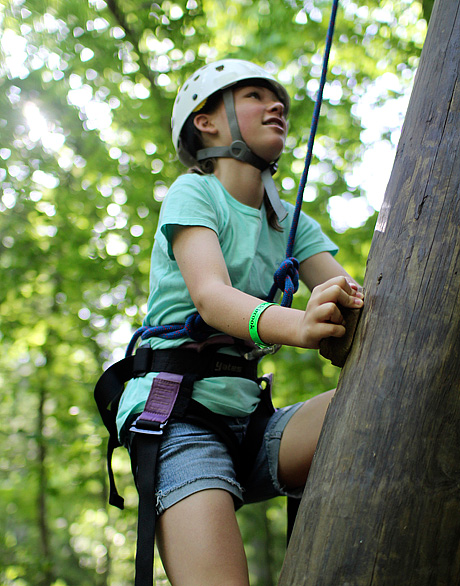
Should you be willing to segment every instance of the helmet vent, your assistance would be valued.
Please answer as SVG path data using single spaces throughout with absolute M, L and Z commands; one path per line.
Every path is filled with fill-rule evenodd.
M 216 67 L 216 71 L 220 71 L 219 72 L 224 70 L 224 65 L 220 65 Z
M 192 99 L 195 101 L 197 99 L 198 95 L 197 94 L 193 94 Z

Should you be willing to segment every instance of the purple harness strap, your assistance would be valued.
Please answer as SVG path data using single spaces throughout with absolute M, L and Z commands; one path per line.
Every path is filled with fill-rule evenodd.
M 142 414 L 137 419 L 129 431 L 151 434 L 161 434 L 162 430 L 170 416 L 178 396 L 181 384 L 184 376 L 172 373 L 160 372 L 158 376 L 154 378 L 149 395 Z

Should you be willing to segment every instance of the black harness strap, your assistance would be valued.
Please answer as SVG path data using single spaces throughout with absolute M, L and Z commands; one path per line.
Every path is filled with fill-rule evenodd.
M 272 381 L 273 375 L 262 377 L 261 382 L 266 384 L 265 388 L 261 388 L 261 398 L 256 410 L 251 417 L 243 443 L 241 447 L 241 451 L 244 455 L 241 471 L 241 477 L 243 480 L 248 479 L 251 472 L 251 465 L 255 460 L 262 445 L 264 434 L 268 421 L 275 411 L 272 401 L 271 395 Z M 291 497 L 287 496 L 287 526 L 286 537 L 288 545 L 290 539 L 300 503 L 300 498 Z
M 132 470 L 139 496 L 137 538 L 135 568 L 135 586 L 153 586 L 154 548 L 157 514 L 156 516 L 155 484 L 158 455 L 162 437 L 164 424 L 173 412 L 176 417 L 184 416 L 191 398 L 194 383 L 196 379 L 196 375 L 182 375 L 180 385 L 180 391 L 168 405 L 167 411 L 164 413 L 165 421 L 150 421 L 144 417 L 142 422 L 138 416 L 131 429 L 137 432 L 130 435 L 130 453 Z M 154 381 L 143 415 L 151 409 L 155 410 L 153 396 L 155 392 L 162 388 L 161 378 L 166 373 L 161 373 Z M 149 404 L 150 394 L 152 398 Z M 171 409 L 168 407 L 172 403 Z
M 286 540 L 288 545 L 291 537 L 297 515 L 300 506 L 301 500 L 300 498 L 287 497 L 287 527 Z
M 156 508 L 154 487 L 155 483 L 156 466 L 160 444 L 160 435 L 153 440 L 151 436 L 143 434 L 136 434 L 133 445 L 136 455 L 137 464 L 135 478 L 137 489 L 139 493 L 137 538 L 135 568 L 135 586 L 152 586 L 153 580 L 154 546 L 156 523 Z
M 134 366 L 137 354 L 135 354 L 113 364 L 105 371 L 96 384 L 94 392 L 94 397 L 101 417 L 109 433 L 109 437 L 107 451 L 107 465 L 109 480 L 109 504 L 124 509 L 124 500 L 119 494 L 116 488 L 112 466 L 112 458 L 114 449 L 120 446 L 116 424 L 116 416 L 120 399 L 123 392 L 125 383 L 133 377 L 135 371 Z
M 191 375 L 172 375 L 168 373 L 161 373 L 154 379 L 144 411 L 136 420 L 130 430 L 134 435 L 130 450 L 133 472 L 139 496 L 138 515 L 138 528 L 136 558 L 135 586 L 153 586 L 154 547 L 156 524 L 155 484 L 159 450 L 164 427 L 170 418 L 180 419 L 184 418 L 189 422 L 193 422 L 203 426 L 215 433 L 225 444 L 234 462 L 238 466 L 239 446 L 238 439 L 228 426 L 223 417 L 214 413 L 191 398 L 195 376 Z
M 229 376 L 256 379 L 258 361 L 242 359 L 243 357 L 217 352 L 221 348 L 220 344 L 206 345 L 203 350 L 198 351 L 194 348 L 161 349 L 153 350 L 149 347 L 140 347 L 134 356 L 135 362 L 132 369 L 136 377 L 149 372 L 168 372 L 179 374 L 186 372 L 195 374 L 199 378 L 206 378 L 220 376 Z
M 246 432 L 242 446 L 241 451 L 244 455 L 241 470 L 241 478 L 244 480 L 248 479 L 252 470 L 252 465 L 256 458 L 262 445 L 264 432 L 268 421 L 275 411 L 271 400 L 272 376 L 271 374 L 260 379 L 261 392 L 259 404 L 251 417 Z M 265 382 L 266 387 L 262 387 Z

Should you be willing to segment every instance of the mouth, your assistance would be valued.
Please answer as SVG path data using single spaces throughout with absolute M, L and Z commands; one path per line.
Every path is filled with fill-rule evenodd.
M 273 117 L 266 120 L 261 124 L 263 125 L 270 126 L 274 126 L 280 128 L 284 133 L 285 129 L 285 125 L 282 119 L 275 117 Z

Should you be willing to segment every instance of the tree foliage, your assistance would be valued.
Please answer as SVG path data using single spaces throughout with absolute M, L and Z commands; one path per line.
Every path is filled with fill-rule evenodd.
M 276 179 L 285 198 L 294 201 L 304 159 L 330 8 L 330 1 L 264 0 L 180 0 L 158 3 L 111 0 L 0 0 L 1 51 L 0 74 L 0 264 L 2 271 L 0 310 L 2 351 L 0 359 L 2 438 L 0 489 L 0 584 L 21 586 L 122 585 L 130 583 L 133 571 L 137 499 L 125 453 L 116 456 L 117 477 L 128 507 L 124 513 L 106 507 L 105 435 L 91 393 L 102 368 L 120 357 L 133 329 L 141 322 L 148 293 L 149 259 L 161 201 L 172 181 L 184 171 L 173 152 L 168 123 L 176 90 L 191 72 L 208 61 L 227 56 L 254 60 L 276 74 L 293 96 L 289 138 Z M 401 120 L 387 109 L 402 102 L 412 82 L 426 29 L 421 3 L 404 0 L 341 1 L 328 80 L 304 207 L 340 246 L 339 260 L 355 278 L 361 279 L 376 217 L 370 190 L 364 191 L 360 178 L 381 190 L 378 171 L 361 164 L 376 145 L 394 148 Z M 255 586 L 274 584 L 284 552 L 284 514 L 281 499 L 239 513 Z M 314 352 L 288 348 L 264 362 L 264 370 L 276 372 L 276 404 L 281 405 L 304 399 L 335 385 L 338 371 Z M 301 288 L 295 305 L 304 307 L 308 293 Z

